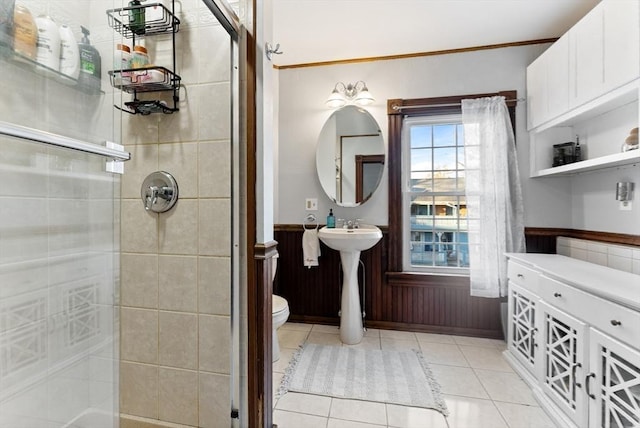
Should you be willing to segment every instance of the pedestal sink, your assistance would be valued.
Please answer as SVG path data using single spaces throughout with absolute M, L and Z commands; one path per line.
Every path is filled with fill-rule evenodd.
M 362 312 L 360 302 L 358 278 L 357 274 L 361 252 L 374 246 L 383 237 L 380 229 L 375 226 L 367 225 L 362 225 L 358 228 L 352 229 L 339 229 L 323 227 L 318 232 L 319 239 L 329 247 L 340 252 L 343 274 L 343 283 L 341 301 L 340 334 L 341 341 L 346 344 L 357 344 L 362 340 L 363 334 Z

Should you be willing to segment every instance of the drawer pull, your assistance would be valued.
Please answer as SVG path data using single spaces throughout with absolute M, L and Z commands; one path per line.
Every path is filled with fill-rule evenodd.
M 612 320 L 610 321 L 611 325 L 616 326 L 620 326 L 622 324 L 621 321 L 617 320 Z
M 519 273 L 518 275 L 517 273 L 517 277 L 520 278 L 524 278 L 524 275 Z
M 585 378 L 586 392 L 589 397 L 593 399 L 597 398 L 595 396 L 595 395 L 590 392 L 590 380 L 591 378 L 595 378 L 595 373 L 589 373 Z
M 554 297 L 558 298 L 562 296 L 561 293 L 556 292 L 552 295 L 554 295 Z

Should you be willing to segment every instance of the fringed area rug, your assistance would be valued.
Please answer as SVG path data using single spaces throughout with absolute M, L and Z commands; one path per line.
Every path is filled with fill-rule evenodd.
M 395 351 L 360 349 L 312 344 L 306 344 L 295 353 L 287 369 L 277 394 L 278 398 L 289 391 L 342 398 L 372 401 L 434 409 L 448 415 L 446 405 L 440 393 L 440 389 L 421 353 L 417 350 Z

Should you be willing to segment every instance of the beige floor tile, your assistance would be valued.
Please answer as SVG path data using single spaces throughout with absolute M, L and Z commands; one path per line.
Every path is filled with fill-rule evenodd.
M 380 330 L 380 338 L 389 338 L 407 340 L 416 340 L 415 333 L 406 331 L 386 330 Z
M 385 403 L 333 398 L 331 407 L 330 418 L 347 420 L 366 423 L 382 425 L 387 425 L 387 419 Z
M 310 343 L 322 345 L 338 346 L 342 346 L 342 343 L 340 339 L 339 335 L 328 333 L 320 333 L 312 331 L 307 338 L 306 343 Z
M 444 398 L 450 415 L 447 418 L 448 428 L 509 428 L 496 407 L 491 400 L 484 400 L 475 398 L 445 395 Z
M 431 409 L 419 408 L 387 404 L 388 426 L 395 428 L 447 428 L 446 420 L 443 414 L 438 411 Z
M 274 408 L 275 408 L 277 404 L 277 400 L 276 398 L 278 389 L 279 389 L 281 383 L 284 376 L 284 374 L 282 373 L 278 373 L 274 372 L 272 376 L 273 394 L 273 404 Z
M 324 325 L 314 324 L 311 330 L 312 333 L 321 333 L 336 334 L 336 335 L 340 333 L 339 327 L 338 326 L 328 325 Z
M 292 392 L 288 392 L 281 397 L 276 405 L 276 409 L 327 417 L 329 416 L 329 411 L 331 406 L 332 398 L 330 397 Z
M 343 344 L 342 346 L 351 348 L 360 349 L 370 349 L 381 350 L 381 342 L 379 337 L 367 337 L 365 336 L 360 343 L 355 345 L 351 345 Z
M 287 348 L 296 349 L 304 343 L 309 333 L 304 331 L 292 330 L 288 330 L 280 328 L 277 332 L 280 348 Z
M 448 365 L 465 367 L 469 367 L 469 364 L 457 345 L 434 343 L 420 342 L 419 344 L 425 358 L 429 363 Z
M 295 352 L 297 352 L 297 349 L 285 348 L 280 348 L 280 357 L 278 361 L 273 364 L 273 373 L 284 373 L 288 367 L 291 359 Z
M 429 343 L 436 343 L 455 344 L 454 337 L 450 335 L 442 334 L 426 333 L 418 332 L 414 334 L 420 343 L 421 341 Z
M 412 339 L 407 340 L 385 337 L 381 337 L 381 349 L 386 350 L 412 350 L 410 349 L 420 350 L 420 347 L 416 339 Z
M 281 326 L 280 329 L 291 330 L 305 331 L 307 332 L 311 331 L 313 325 L 311 324 L 297 323 L 291 322 L 287 322 Z
M 370 423 L 366 423 L 350 421 L 338 419 L 329 419 L 328 423 L 327 428 L 387 428 L 387 425 L 374 425 Z
M 326 428 L 328 420 L 329 418 L 293 412 L 279 410 L 275 410 L 273 414 L 273 423 L 278 425 L 278 428 Z
M 490 398 L 486 391 L 477 377 L 473 369 L 466 367 L 459 367 L 434 364 L 429 364 L 434 377 L 441 387 L 441 392 L 444 394 L 465 396 L 475 398 L 489 399 Z
M 556 428 L 556 426 L 541 408 L 537 406 L 531 406 L 509 403 L 495 401 L 494 403 L 510 427 L 515 428 Z
M 380 338 L 380 334 L 381 330 L 377 329 L 366 328 L 364 332 L 364 337 L 375 337 Z
M 453 336 L 455 343 L 459 345 L 489 347 L 503 349 L 505 344 L 503 340 L 484 338 L 475 337 L 459 336 Z
M 510 372 L 514 371 L 504 358 L 502 354 L 503 351 L 495 347 L 467 346 L 460 345 L 459 347 L 471 367 L 474 368 Z
M 473 369 L 492 400 L 518 404 L 533 405 L 538 405 L 530 388 L 521 380 L 517 374 L 489 370 Z

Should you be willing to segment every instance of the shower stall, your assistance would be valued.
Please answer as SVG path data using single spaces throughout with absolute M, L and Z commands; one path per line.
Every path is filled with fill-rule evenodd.
M 230 410 L 238 409 L 241 418 L 246 398 L 243 323 L 241 260 L 239 112 L 239 2 L 230 7 L 225 1 L 162 1 L 181 23 L 174 43 L 175 58 L 168 58 L 167 38 L 140 37 L 139 42 L 158 63 L 175 60 L 175 73 L 182 77 L 176 92 L 161 93 L 159 104 L 177 107 L 147 114 L 128 114 L 126 106 L 133 96 L 117 87 L 111 74 L 116 44 L 131 43 L 110 24 L 106 10 L 130 8 L 128 0 L 15 0 L 15 8 L 26 8 L 33 18 L 48 15 L 57 24 L 70 26 L 78 43 L 81 39 L 81 26 L 90 30 L 90 42 L 102 59 L 100 90 L 83 87 L 77 80 L 13 49 L 11 37 L 0 37 L 0 247 L 0 426 L 15 428 L 117 428 L 124 419 L 157 427 L 176 426 L 240 426 Z M 140 187 L 147 174 L 164 170 L 174 175 L 181 190 L 178 202 L 170 212 L 158 214 L 147 212 L 140 198 Z

